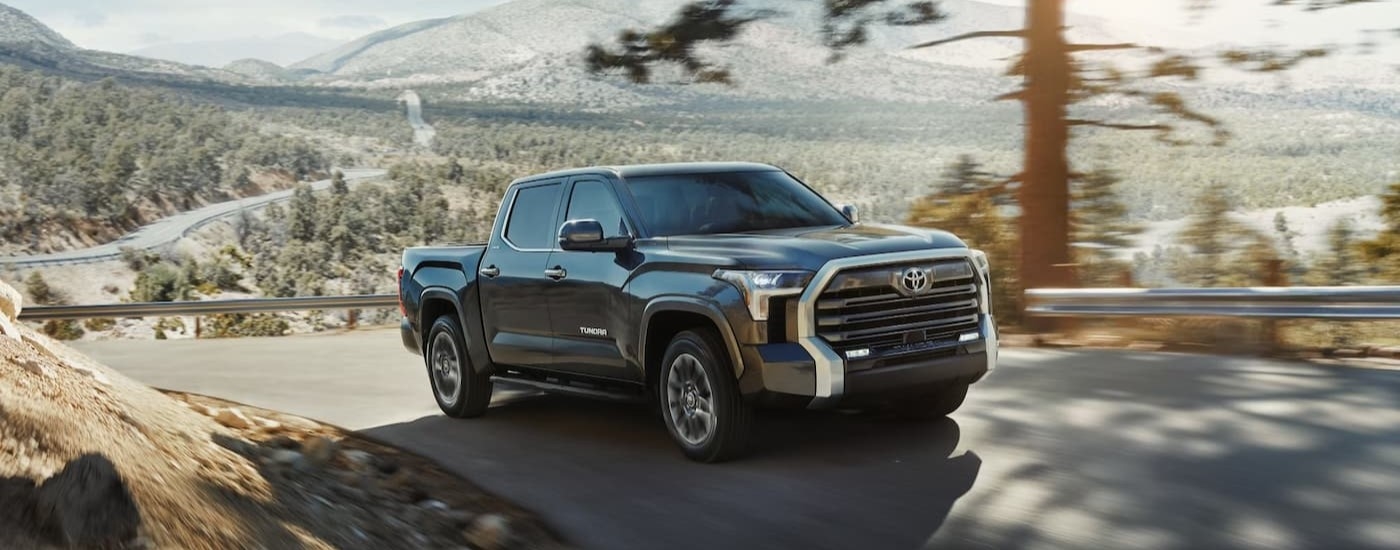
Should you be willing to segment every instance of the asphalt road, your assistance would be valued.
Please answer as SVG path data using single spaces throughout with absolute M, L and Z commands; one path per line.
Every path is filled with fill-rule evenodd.
M 254 340 L 102 342 L 77 346 L 111 366 L 151 385 L 198 392 L 300 414 L 355 428 L 431 457 L 501 495 L 538 511 L 570 540 L 586 548 L 1126 548 L 1395 548 L 1400 539 L 1400 371 L 1233 358 L 1110 351 L 1003 349 L 1003 367 L 974 387 L 965 406 L 949 420 L 924 424 L 842 413 L 763 414 L 758 427 L 759 449 L 746 460 L 718 465 L 689 463 L 675 450 L 659 420 L 646 408 L 519 393 L 504 396 L 484 418 L 457 422 L 437 414 L 419 358 L 401 350 L 394 330 Z
M 415 91 L 409 90 L 399 95 L 398 100 L 406 104 L 406 111 L 408 120 L 414 131 L 414 141 L 418 146 L 426 148 L 431 146 L 436 133 L 435 128 L 426 122 L 422 115 L 422 103 L 421 98 Z
M 262 195 L 212 204 L 196 209 L 166 217 L 138 229 L 114 241 L 97 246 L 54 253 L 17 256 L 0 256 L 0 264 L 8 264 L 18 267 L 27 267 L 57 263 L 83 263 L 109 260 L 119 257 L 122 247 L 146 250 L 164 246 L 179 240 L 189 232 L 215 220 L 232 215 L 243 209 L 253 209 L 290 198 L 295 190 L 289 189 Z M 342 171 L 349 182 L 384 176 L 387 172 L 379 169 L 350 169 Z M 331 180 L 322 180 L 309 184 L 316 190 L 329 188 Z

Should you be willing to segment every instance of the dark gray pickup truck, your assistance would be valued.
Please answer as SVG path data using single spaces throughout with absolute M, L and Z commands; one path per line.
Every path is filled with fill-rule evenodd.
M 474 417 L 487 411 L 494 381 L 508 381 L 559 393 L 657 403 L 670 433 L 687 456 L 700 461 L 720 461 L 744 452 L 753 411 L 758 407 L 889 408 L 911 417 L 941 417 L 959 408 L 969 387 L 997 365 L 997 335 L 991 309 L 987 257 L 943 231 L 859 223 L 853 207 L 837 208 L 790 174 L 769 165 L 745 163 L 695 163 L 591 168 L 555 172 L 516 180 L 507 190 L 487 244 L 406 249 L 399 277 L 403 344 L 423 356 L 435 398 L 443 411 L 452 417 Z

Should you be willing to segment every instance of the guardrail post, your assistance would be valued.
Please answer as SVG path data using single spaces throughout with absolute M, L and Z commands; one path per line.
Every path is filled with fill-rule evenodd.
M 1279 332 L 1278 321 L 1271 319 L 1265 319 L 1262 325 L 1262 337 L 1265 354 L 1275 354 L 1283 349 L 1283 343 Z M 1264 261 L 1264 285 L 1271 287 L 1279 287 L 1288 286 L 1284 276 L 1283 263 L 1282 259 L 1270 259 Z
M 198 316 L 194 316 L 194 338 L 199 340 L 202 336 L 202 323 L 201 321 L 202 317 Z
M 347 319 L 346 328 L 349 330 L 353 330 L 357 328 L 358 321 L 359 311 L 358 309 L 350 309 L 347 314 Z

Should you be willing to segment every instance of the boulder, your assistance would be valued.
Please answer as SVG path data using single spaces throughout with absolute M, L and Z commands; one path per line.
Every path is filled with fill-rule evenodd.
M 35 493 L 34 511 L 37 522 L 66 546 L 87 548 L 96 547 L 120 547 L 136 538 L 141 520 L 139 510 L 122 478 L 112 463 L 102 454 L 90 453 L 81 456 L 68 463 L 62 470 L 39 486 Z
M 16 340 L 23 340 L 16 327 L 17 320 L 23 304 L 22 295 L 14 288 L 0 281 L 0 336 L 6 336 Z
M 495 514 L 487 514 L 478 517 L 468 526 L 464 533 L 465 541 L 472 546 L 486 550 L 498 550 L 508 546 L 512 533 L 508 521 L 505 517 Z
M 248 429 L 251 425 L 250 420 L 239 410 L 233 408 L 220 410 L 214 418 L 220 424 L 233 429 Z
M 319 467 L 327 464 L 335 455 L 338 450 L 338 446 L 337 442 L 321 435 L 308 440 L 303 443 L 302 450 L 311 464 Z

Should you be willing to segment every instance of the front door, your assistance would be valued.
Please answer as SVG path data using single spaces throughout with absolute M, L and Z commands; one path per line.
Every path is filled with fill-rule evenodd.
M 556 280 L 548 292 L 555 345 L 555 369 L 594 376 L 633 381 L 641 380 L 641 374 L 627 368 L 618 342 L 634 326 L 629 318 L 624 289 L 636 264 L 635 251 L 629 250 L 615 252 L 554 251 L 547 262 Z M 573 180 L 563 220 L 595 219 L 603 225 L 606 237 L 634 234 L 629 228 L 611 183 L 599 177 L 584 177 Z
M 516 188 L 504 213 L 505 219 L 496 230 L 480 264 L 478 277 L 483 318 L 487 341 L 493 362 L 504 365 L 546 368 L 553 362 L 553 338 L 548 301 L 542 298 L 555 282 L 546 275 L 547 263 L 555 246 L 554 234 L 564 182 L 556 180 L 534 184 L 522 184 Z

